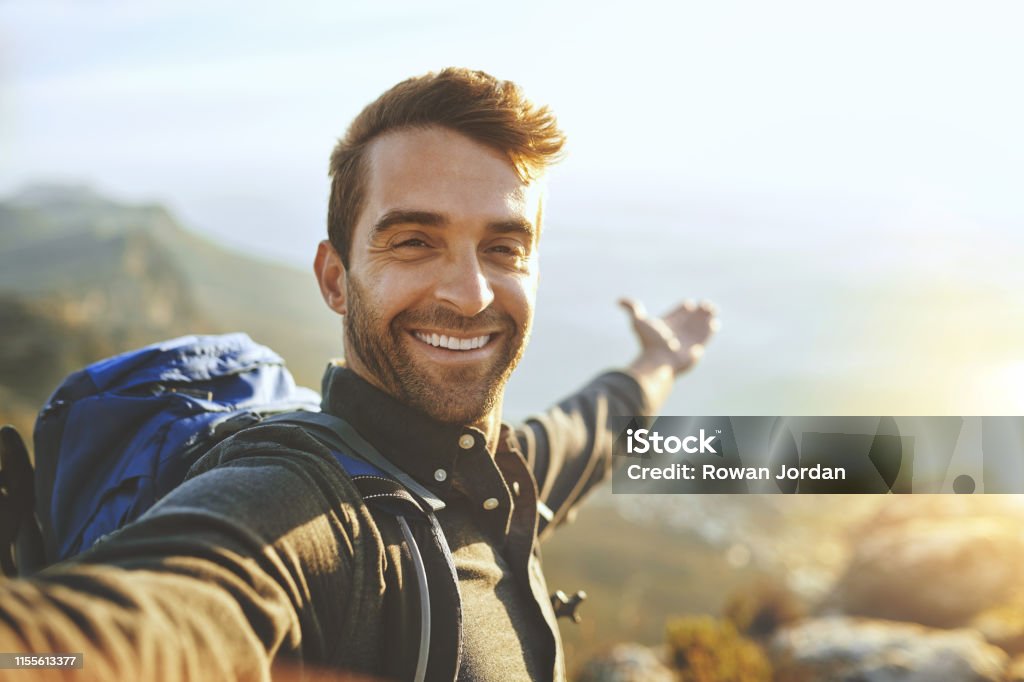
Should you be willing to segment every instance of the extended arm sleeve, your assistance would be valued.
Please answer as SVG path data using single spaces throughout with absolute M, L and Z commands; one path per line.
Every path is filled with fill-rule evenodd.
M 85 667 L 73 679 L 146 680 L 269 680 L 271 665 L 279 656 L 292 661 L 358 668 L 370 645 L 352 613 L 372 606 L 365 602 L 381 592 L 379 584 L 365 585 L 360 582 L 376 573 L 377 557 L 368 555 L 358 537 L 367 526 L 351 483 L 333 463 L 315 453 L 318 443 L 309 444 L 314 453 L 282 449 L 278 443 L 260 443 L 258 434 L 235 439 L 206 458 L 200 472 L 171 493 L 137 522 L 128 525 L 71 562 L 52 567 L 32 578 L 0 583 L 0 651 L 83 652 Z
M 599 376 L 581 389 L 541 415 L 529 419 L 515 430 L 538 483 L 540 499 L 552 512 L 552 517 L 539 536 L 544 540 L 556 526 L 564 522 L 572 510 L 592 488 L 610 475 L 612 446 L 614 435 L 610 421 L 613 416 L 647 415 L 648 402 L 640 385 L 630 374 L 614 370 Z

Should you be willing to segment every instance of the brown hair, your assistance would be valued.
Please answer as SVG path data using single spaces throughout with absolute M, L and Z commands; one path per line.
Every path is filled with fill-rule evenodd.
M 536 179 L 546 167 L 560 158 L 565 139 L 552 112 L 545 106 L 537 106 L 528 100 L 515 83 L 499 80 L 484 72 L 458 68 L 447 68 L 442 71 L 408 79 L 394 86 L 364 108 L 351 124 L 332 152 L 329 169 L 331 187 L 328 211 L 328 234 L 330 241 L 347 267 L 353 228 L 363 207 L 365 176 L 362 160 L 367 146 L 377 137 L 387 132 L 410 127 L 442 126 L 463 134 L 475 141 L 505 153 L 524 183 Z

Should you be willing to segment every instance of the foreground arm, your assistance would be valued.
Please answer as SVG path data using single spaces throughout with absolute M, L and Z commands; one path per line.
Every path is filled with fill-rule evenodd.
M 638 356 L 624 369 L 603 374 L 544 414 L 529 419 L 517 432 L 537 481 L 541 500 L 553 513 L 550 522 L 542 525 L 541 538 L 546 537 L 557 525 L 570 518 L 575 507 L 592 488 L 610 475 L 613 437 L 611 418 L 618 416 L 648 416 L 656 414 L 668 396 L 677 377 L 691 369 L 703 354 L 704 346 L 718 327 L 716 309 L 710 303 L 684 302 L 661 317 L 650 317 L 639 302 L 624 300 L 620 303 L 626 310 L 640 345 Z
M 0 651 L 84 652 L 85 669 L 71 672 L 69 678 L 79 680 L 266 680 L 276 659 L 365 670 L 376 662 L 372 627 L 359 627 L 353 613 L 377 606 L 366 602 L 379 597 L 379 585 L 359 582 L 377 573 L 378 556 L 369 556 L 357 536 L 366 526 L 349 481 L 314 441 L 301 453 L 252 436 L 237 438 L 212 452 L 203 462 L 209 469 L 171 492 L 146 515 L 68 563 L 57 565 L 31 578 L 0 583 Z M 23 679 L 18 671 L 0 671 L 0 679 Z

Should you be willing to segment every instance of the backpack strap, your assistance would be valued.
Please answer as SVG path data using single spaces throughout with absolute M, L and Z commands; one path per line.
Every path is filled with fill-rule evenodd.
M 355 482 L 377 469 L 405 489 L 397 491 L 397 496 L 408 495 L 422 513 L 429 525 L 431 542 L 447 569 L 449 579 L 444 586 L 448 594 L 439 598 L 444 604 L 455 603 L 455 620 L 454 665 L 451 671 L 454 680 L 457 676 L 461 661 L 462 616 L 457 574 L 450 548 L 434 512 L 445 508 L 444 502 L 384 457 L 349 424 L 344 419 L 325 413 L 296 412 L 266 417 L 261 423 L 283 424 L 300 426 L 331 449 L 342 466 Z M 420 620 L 420 639 L 414 681 L 419 682 L 425 681 L 431 644 L 431 599 L 425 562 L 404 513 L 392 512 L 398 522 L 413 562 L 418 588 Z
M 14 427 L 6 425 L 0 428 L 0 567 L 2 574 L 11 577 L 33 573 L 44 565 L 42 536 L 34 511 L 34 473 L 31 461 L 23 440 Z
M 371 464 L 404 486 L 424 507 L 423 512 L 430 514 L 445 508 L 445 503 L 439 498 L 384 457 L 349 424 L 341 418 L 322 412 L 295 412 L 266 418 L 260 423 L 283 423 L 301 426 L 317 435 L 336 452 L 353 454 L 365 462 Z
M 404 516 L 396 516 L 413 560 L 418 587 L 419 607 L 421 619 L 419 645 L 414 680 L 418 682 L 424 682 L 429 657 L 431 634 L 431 611 L 427 577 L 424 563 L 413 534 Z

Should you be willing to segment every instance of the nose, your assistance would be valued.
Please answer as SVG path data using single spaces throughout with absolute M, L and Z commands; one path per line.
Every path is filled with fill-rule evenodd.
M 486 309 L 494 301 L 494 290 L 481 264 L 475 249 L 466 249 L 454 254 L 444 262 L 435 292 L 437 299 L 465 317 L 472 317 Z

